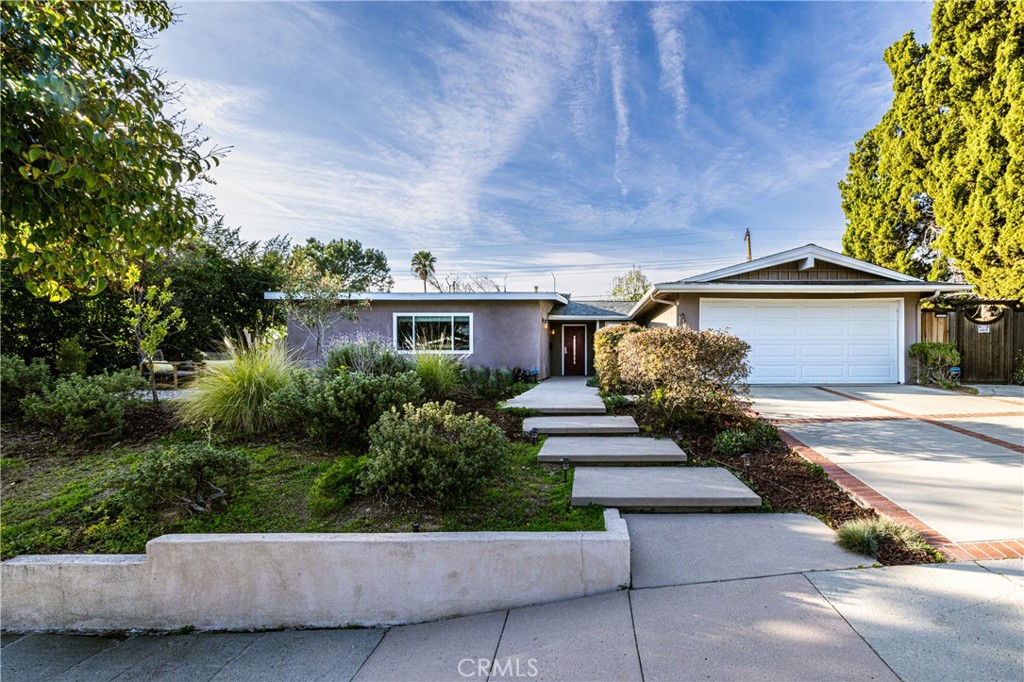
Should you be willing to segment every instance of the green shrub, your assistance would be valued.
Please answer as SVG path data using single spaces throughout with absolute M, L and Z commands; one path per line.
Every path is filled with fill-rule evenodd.
M 888 517 L 857 519 L 845 522 L 837 530 L 839 544 L 848 550 L 879 559 L 882 552 L 895 550 L 902 552 L 930 552 L 931 549 L 918 532 Z
M 213 423 L 214 427 L 235 435 L 248 435 L 268 432 L 282 425 L 285 421 L 276 411 L 267 409 L 267 399 L 288 384 L 295 367 L 281 342 L 256 342 L 236 347 L 228 341 L 229 362 L 214 364 L 197 376 L 192 389 L 176 401 L 181 418 L 187 423 L 198 424 Z
M 4 420 L 18 418 L 22 413 L 22 402 L 27 396 L 39 394 L 50 386 L 51 378 L 49 370 L 45 362 L 39 358 L 33 359 L 31 364 L 26 364 L 18 355 L 0 355 L 0 415 Z
M 231 489 L 239 486 L 252 468 L 250 460 L 241 449 L 215 447 L 207 441 L 170 445 L 152 449 L 143 454 L 142 460 L 129 472 L 116 479 L 115 484 L 120 488 L 123 502 L 128 508 L 145 511 L 180 507 L 189 516 L 209 511 L 218 503 L 226 501 Z
M 463 381 L 478 397 L 486 399 L 498 399 L 507 398 L 527 390 L 530 386 L 523 382 L 517 381 L 517 372 L 509 368 L 497 368 L 493 369 L 480 365 L 470 365 L 463 370 Z
M 718 415 L 740 418 L 745 407 L 740 398 L 749 369 L 746 359 L 750 345 L 734 336 L 715 330 L 697 331 L 682 327 L 646 329 L 625 336 L 618 344 L 618 366 L 622 382 L 640 395 L 643 402 L 662 422 L 663 426 L 670 427 L 694 415 Z
M 1024 385 L 1024 354 L 1019 354 L 1016 359 L 1016 365 L 1011 378 L 1011 383 L 1017 385 Z
M 267 409 L 280 416 L 283 421 L 300 426 L 310 435 L 335 445 L 362 445 L 366 443 L 370 426 L 384 413 L 394 407 L 423 401 L 423 391 L 416 373 L 410 372 L 394 375 L 369 375 L 359 372 L 337 371 L 312 372 L 307 370 L 297 370 L 289 384 L 269 398 Z
M 594 363 L 599 385 L 603 390 L 609 393 L 622 393 L 626 388 L 623 384 L 619 369 L 618 347 L 622 340 L 629 335 L 643 331 L 642 327 L 631 323 L 602 328 L 596 332 L 594 338 Z
M 339 458 L 328 469 L 315 480 L 310 490 L 309 499 L 311 510 L 318 514 L 326 514 L 334 512 L 343 507 L 352 497 L 360 492 L 360 476 L 367 466 L 369 460 L 366 456 L 358 457 L 348 457 Z
M 728 456 L 738 456 L 744 453 L 750 452 L 753 448 L 753 440 L 747 433 L 742 430 L 733 428 L 722 431 L 715 436 L 712 446 L 715 452 Z
M 919 384 L 936 384 L 945 388 L 953 388 L 958 384 L 951 372 L 951 368 L 960 364 L 961 357 L 954 344 L 938 342 L 919 342 L 910 346 L 909 353 L 910 358 L 914 361 L 916 378 Z
M 457 356 L 427 351 L 416 352 L 415 358 L 416 366 L 415 370 L 427 398 L 436 401 L 443 401 L 454 395 L 462 383 L 462 362 Z
M 58 341 L 54 363 L 54 368 L 58 374 L 75 374 L 84 375 L 93 353 L 85 350 L 76 336 L 69 338 L 63 338 Z
M 326 368 L 333 371 L 345 370 L 372 375 L 394 375 L 412 371 L 416 364 L 406 355 L 399 353 L 385 339 L 368 336 L 362 336 L 334 344 L 326 353 Z
M 57 379 L 52 386 L 44 388 L 41 393 L 28 395 L 21 403 L 27 421 L 56 429 L 74 438 L 120 435 L 124 427 L 127 413 L 141 403 L 140 391 L 146 388 L 146 383 L 136 370 L 124 370 L 114 373 L 87 377 L 75 374 Z
M 770 423 L 760 419 L 752 419 L 746 429 L 747 434 L 754 449 L 759 450 L 772 450 L 778 448 L 782 442 L 777 428 Z
M 435 500 L 443 504 L 448 504 L 481 491 L 495 476 L 503 472 L 508 464 L 508 442 L 500 429 L 480 415 L 457 415 L 451 402 L 443 404 L 429 403 L 422 406 L 406 405 L 401 411 L 393 410 L 383 415 L 370 431 L 369 465 L 364 473 L 363 482 L 368 489 L 389 495 L 404 495 Z

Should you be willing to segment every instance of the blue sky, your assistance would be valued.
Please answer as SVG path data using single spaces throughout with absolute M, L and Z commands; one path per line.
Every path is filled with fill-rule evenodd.
M 158 37 L 152 61 L 182 85 L 182 104 L 213 142 L 234 147 L 214 176 L 217 208 L 249 238 L 354 238 L 387 254 L 400 291 L 420 288 L 407 267 L 412 252 L 427 248 L 439 258 L 438 273 L 482 273 L 514 290 L 559 288 L 579 296 L 604 294 L 612 277 L 636 263 L 653 281 L 665 281 L 735 262 L 745 256 L 742 234 L 750 228 L 756 257 L 811 241 L 838 250 L 844 222 L 836 182 L 843 177 L 852 143 L 879 120 L 892 98 L 882 51 L 910 29 L 926 41 L 931 3 L 796 2 L 603 3 L 185 3 L 180 22 Z

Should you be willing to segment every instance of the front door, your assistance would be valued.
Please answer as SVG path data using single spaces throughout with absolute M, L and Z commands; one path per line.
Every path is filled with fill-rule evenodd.
M 583 376 L 586 372 L 586 344 L 585 326 L 573 326 L 565 325 L 563 329 L 563 376 Z

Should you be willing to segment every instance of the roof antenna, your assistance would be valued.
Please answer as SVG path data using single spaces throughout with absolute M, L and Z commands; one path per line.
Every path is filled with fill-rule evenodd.
M 746 244 L 747 254 L 747 260 L 748 262 L 752 260 L 751 232 L 748 228 L 745 233 L 744 239 Z
M 556 277 L 554 272 L 551 272 L 553 280 L 553 292 L 557 293 L 557 282 Z

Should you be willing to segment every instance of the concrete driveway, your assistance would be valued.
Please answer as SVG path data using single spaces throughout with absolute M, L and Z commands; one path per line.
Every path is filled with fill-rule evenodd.
M 754 410 L 778 423 L 789 434 L 921 521 L 953 544 L 987 543 L 1024 538 L 1024 399 L 1008 396 L 971 396 L 917 386 L 758 386 L 751 389 Z M 885 505 L 873 504 L 883 512 Z

